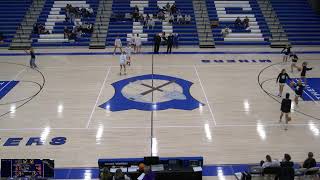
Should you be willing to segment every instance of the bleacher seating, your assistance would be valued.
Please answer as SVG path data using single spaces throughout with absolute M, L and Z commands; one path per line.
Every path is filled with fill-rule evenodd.
M 5 39 L 4 43 L 0 43 L 0 47 L 8 47 L 12 40 L 18 27 L 22 21 L 24 17 L 32 2 L 32 0 L 1 0 L 0 3 L 0 32 L 4 34 Z
M 307 0 L 290 0 L 289 4 L 287 0 L 271 0 L 274 11 L 275 10 L 278 17 L 284 29 L 288 36 L 288 38 L 292 45 L 320 45 L 320 15 L 316 14 L 312 9 L 310 5 Z
M 231 1 L 206 0 L 207 4 L 208 12 L 210 21 L 219 21 L 219 26 L 212 30 L 214 37 L 216 45 L 269 45 L 270 32 L 260 9 L 256 1 L 252 0 L 243 1 L 245 0 Z M 235 28 L 234 23 L 237 17 L 240 17 L 242 21 L 246 16 L 249 18 L 249 29 L 241 28 Z M 228 26 L 232 32 L 225 37 L 221 34 L 221 30 Z
M 179 33 L 179 45 L 193 45 L 197 46 L 199 44 L 192 2 L 191 0 L 180 0 L 160 1 L 154 0 L 138 1 L 122 0 L 120 1 L 114 0 L 112 9 L 114 14 L 119 14 L 132 13 L 134 5 L 138 5 L 140 11 L 144 14 L 157 14 L 158 10 L 157 6 L 164 6 L 168 1 L 171 5 L 175 2 L 182 15 L 189 14 L 192 18 L 190 24 L 186 24 L 180 25 L 176 23 L 171 24 L 164 22 L 156 21 L 154 29 L 148 29 L 142 25 L 138 22 L 134 22 L 128 19 L 118 20 L 114 19 L 114 18 L 110 21 L 108 34 L 107 37 L 106 45 L 113 46 L 116 36 L 119 36 L 123 43 L 126 44 L 128 40 L 132 37 L 132 34 L 137 34 L 138 32 L 142 39 L 142 43 L 145 45 L 153 45 L 153 40 L 154 34 L 163 32 L 170 33 Z
M 58 0 L 47 0 L 44 8 L 38 20 L 38 23 L 44 24 L 47 30 L 51 32 L 50 34 L 32 34 L 33 41 L 32 45 L 35 46 L 89 46 L 91 34 L 82 34 L 81 38 L 79 38 L 75 41 L 68 41 L 68 39 L 64 37 L 64 27 L 67 26 L 69 30 L 72 30 L 75 23 L 77 21 L 81 23 L 90 23 L 94 24 L 99 3 L 99 0 L 64 0 L 66 1 Z M 65 20 L 66 14 L 65 10 L 66 4 L 70 4 L 74 7 L 89 7 L 93 9 L 94 15 L 86 18 L 76 19 L 75 22 L 66 22 Z

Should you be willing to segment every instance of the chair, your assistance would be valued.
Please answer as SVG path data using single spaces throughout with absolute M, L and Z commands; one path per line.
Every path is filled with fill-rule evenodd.
M 314 168 L 310 168 L 305 171 L 305 177 L 310 177 L 311 179 L 316 178 L 319 172 L 320 167 L 319 169 L 319 167 L 312 167 Z

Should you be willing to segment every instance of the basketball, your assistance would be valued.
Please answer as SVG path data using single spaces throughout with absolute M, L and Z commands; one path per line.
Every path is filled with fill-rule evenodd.
M 297 67 L 297 70 L 300 71 L 303 69 L 301 67 Z

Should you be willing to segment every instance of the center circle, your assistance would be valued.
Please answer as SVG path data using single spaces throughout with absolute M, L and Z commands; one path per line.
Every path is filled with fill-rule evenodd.
M 183 99 L 185 98 L 182 87 L 173 81 L 162 80 L 154 79 L 153 82 L 153 87 L 152 84 L 152 79 L 148 79 L 144 80 L 138 80 L 131 82 L 123 88 L 121 92 L 123 96 L 130 100 L 138 102 L 147 103 L 159 103 L 169 101 L 175 99 Z

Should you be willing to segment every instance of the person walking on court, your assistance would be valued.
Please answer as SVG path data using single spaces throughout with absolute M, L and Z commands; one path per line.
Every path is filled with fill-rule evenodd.
M 159 50 L 161 42 L 161 38 L 159 34 L 155 34 L 154 39 L 154 53 L 159 53 Z
M 172 52 L 172 48 L 174 39 L 174 35 L 173 37 L 172 33 L 168 36 L 167 41 L 167 54 L 171 53 Z
M 299 81 L 295 84 L 294 82 L 291 83 L 293 88 L 294 88 L 295 94 L 295 98 L 294 100 L 296 105 L 298 105 L 298 103 L 299 97 L 303 97 L 302 96 L 305 86 L 302 82 L 301 80 L 297 80 Z
M 284 114 L 285 116 L 285 128 L 283 129 L 287 130 L 287 126 L 289 121 L 291 121 L 290 113 L 291 111 L 291 103 L 290 94 L 288 93 L 286 93 L 286 98 L 283 99 L 281 103 L 281 113 L 279 122 L 280 124 L 282 122 L 282 118 Z
M 124 70 L 124 75 L 126 75 L 126 61 L 127 59 L 126 52 L 123 51 L 120 56 L 120 60 L 119 58 L 120 64 L 120 75 L 122 75 L 122 70 Z
M 35 61 L 36 58 L 35 53 L 33 48 L 30 48 L 29 51 L 25 50 L 26 53 L 29 54 L 30 54 L 30 63 L 29 61 L 30 66 L 32 69 L 37 68 L 37 64 L 36 66 Z
M 290 56 L 291 60 L 292 58 L 291 67 L 291 73 L 293 73 L 293 68 L 295 68 L 299 71 L 301 71 L 301 69 L 296 65 L 298 60 L 298 56 L 294 53 L 293 52 Z
M 131 59 L 132 49 L 130 44 L 128 44 L 125 50 L 126 54 L 127 60 L 126 64 L 129 66 L 131 65 Z
M 119 47 L 121 53 L 122 51 L 122 43 L 120 38 L 118 37 L 120 36 L 117 36 L 114 43 L 114 51 L 113 55 L 117 54 L 116 53 L 116 51 Z
M 140 36 L 139 35 L 138 33 L 136 37 L 135 36 L 135 41 L 136 49 L 135 53 L 140 53 L 141 52 L 142 40 Z
M 314 68 L 309 68 L 307 67 L 308 63 L 307 62 L 303 62 L 302 65 L 302 70 L 300 76 L 301 76 L 301 80 L 303 80 L 305 84 L 307 84 L 306 73 L 306 72 L 311 70 Z
M 282 69 L 281 73 L 279 74 L 276 80 L 276 83 L 280 82 L 279 83 L 279 91 L 278 96 L 281 97 L 282 95 L 284 86 L 287 80 L 291 79 L 288 74 L 287 74 L 285 69 Z
M 288 58 L 291 53 L 291 46 L 288 45 L 280 52 L 284 54 L 283 58 L 283 62 L 287 62 Z

